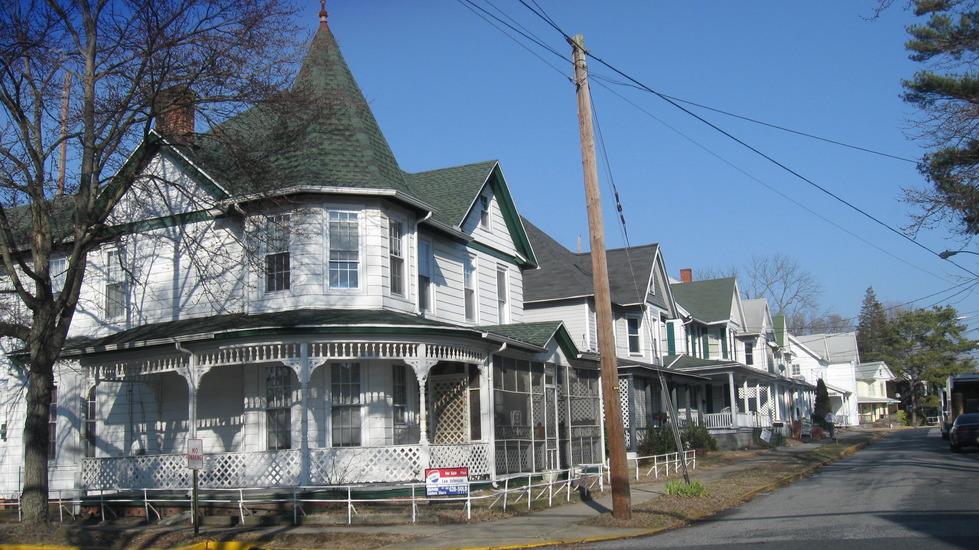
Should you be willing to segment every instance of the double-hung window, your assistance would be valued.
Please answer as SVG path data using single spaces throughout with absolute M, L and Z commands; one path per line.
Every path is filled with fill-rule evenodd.
M 354 212 L 330 211 L 328 220 L 329 254 L 329 287 L 334 288 L 359 288 L 359 281 L 360 256 L 358 214 Z
M 63 289 L 66 281 L 68 262 L 66 257 L 52 257 L 50 260 L 49 270 L 50 274 L 52 288 L 52 292 L 55 297 L 59 296 Z
M 274 450 L 287 449 L 291 448 L 291 430 L 292 426 L 291 411 L 292 403 L 291 372 L 289 368 L 284 366 L 271 366 L 266 368 L 266 416 L 267 450 Z
M 753 343 L 745 342 L 744 346 L 745 352 L 745 365 L 753 365 Z
M 477 318 L 476 289 L 476 258 L 472 256 L 467 256 L 464 261 L 463 269 L 464 273 L 464 298 L 465 320 L 475 322 Z
M 391 220 L 389 224 L 389 256 L 390 288 L 392 294 L 403 296 L 405 295 L 404 258 L 404 223 L 399 221 Z
M 628 343 L 629 353 L 633 355 L 637 355 L 642 353 L 641 344 L 640 325 L 641 325 L 639 317 L 629 317 L 626 319 L 627 323 Z
M 506 266 L 501 265 L 497 267 L 497 293 L 498 315 L 498 324 L 509 324 L 509 302 L 508 271 Z
M 123 265 L 123 253 L 121 249 L 111 249 L 106 252 L 105 315 L 107 319 L 114 319 L 126 316 L 129 290 L 128 278 Z
M 290 246 L 291 220 L 288 214 L 270 216 L 266 218 L 267 228 L 266 233 L 267 237 L 265 261 L 266 288 L 267 292 L 287 290 L 291 287 Z
M 480 213 L 479 211 L 480 219 L 479 224 L 482 229 L 490 230 L 490 203 L 489 198 L 485 195 L 480 195 L 479 197 Z
M 332 411 L 331 415 L 332 431 L 332 443 L 333 447 L 358 446 L 362 445 L 361 432 L 361 402 L 360 364 L 352 362 L 333 363 L 331 370 L 331 397 Z

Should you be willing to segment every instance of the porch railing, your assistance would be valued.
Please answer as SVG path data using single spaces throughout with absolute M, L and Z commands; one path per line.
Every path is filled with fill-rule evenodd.
M 308 484 L 317 485 L 411 481 L 423 480 L 424 469 L 438 467 L 468 467 L 471 476 L 489 475 L 490 471 L 489 446 L 483 443 L 457 445 L 359 447 L 312 449 L 309 453 L 309 482 L 302 481 L 302 452 L 294 449 L 262 452 L 218 453 L 205 455 L 204 466 L 200 473 L 200 486 L 207 488 L 276 487 L 297 487 Z M 115 489 L 178 489 L 190 486 L 191 472 L 187 467 L 187 456 L 183 454 L 163 454 L 128 457 L 87 458 L 82 461 L 81 485 L 84 490 Z
M 721 413 L 712 413 L 704 414 L 705 426 L 709 429 L 729 429 L 734 427 L 734 414 L 737 414 L 737 427 L 742 428 L 759 428 L 772 427 L 772 420 L 769 415 L 752 412 L 740 412 L 736 413 L 725 412 Z

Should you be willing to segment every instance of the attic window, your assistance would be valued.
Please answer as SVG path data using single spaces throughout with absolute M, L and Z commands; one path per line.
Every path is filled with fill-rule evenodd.
M 489 198 L 485 195 L 480 195 L 479 199 L 480 205 L 480 227 L 486 230 L 490 230 L 490 221 L 489 202 Z

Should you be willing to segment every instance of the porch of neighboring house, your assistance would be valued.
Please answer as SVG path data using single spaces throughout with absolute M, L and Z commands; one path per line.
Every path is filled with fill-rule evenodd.
M 468 468 L 472 479 L 495 479 L 500 476 L 603 461 L 597 369 L 491 355 L 485 348 L 463 342 L 337 341 L 301 338 L 287 341 L 159 348 L 152 353 L 106 354 L 81 358 L 91 380 L 79 428 L 84 450 L 80 475 L 80 490 L 184 489 L 192 485 L 186 452 L 188 439 L 203 439 L 205 455 L 199 483 L 206 488 L 304 488 L 355 484 L 421 481 L 427 468 Z
M 755 437 L 760 436 L 764 430 L 775 431 L 786 437 L 791 436 L 792 422 L 811 411 L 813 393 L 810 385 L 740 364 L 691 358 L 681 358 L 677 363 L 678 369 L 686 375 L 696 375 L 705 379 L 693 398 L 685 403 L 699 404 L 679 413 L 682 426 L 686 421 L 707 427 L 718 442 L 720 449 L 736 449 L 752 444 Z
M 853 392 L 826 383 L 830 401 L 831 409 L 835 416 L 835 425 L 838 427 L 847 427 L 855 425 L 859 422 L 857 418 L 853 418 L 851 411 L 858 411 L 858 407 L 851 407 L 851 400 L 856 398 Z
M 859 424 L 890 423 L 895 421 L 894 417 L 889 414 L 889 405 L 899 403 L 899 401 L 884 397 L 858 397 L 859 409 L 860 413 L 859 420 Z

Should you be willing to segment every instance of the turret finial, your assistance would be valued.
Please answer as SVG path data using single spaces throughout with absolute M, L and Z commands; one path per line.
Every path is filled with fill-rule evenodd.
M 319 12 L 320 20 L 320 29 L 324 29 L 327 28 L 327 21 L 328 13 L 325 8 L 326 0 L 321 0 L 321 11 Z

